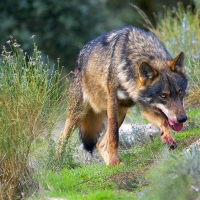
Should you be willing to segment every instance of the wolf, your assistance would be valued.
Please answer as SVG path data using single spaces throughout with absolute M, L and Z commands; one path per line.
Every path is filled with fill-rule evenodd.
M 188 81 L 184 71 L 184 53 L 180 52 L 174 59 L 166 49 L 161 41 L 154 35 L 132 26 L 129 26 L 109 32 L 91 41 L 83 47 L 78 56 L 75 68 L 68 92 L 68 96 L 67 117 L 64 129 L 60 135 L 59 145 L 62 146 L 69 137 L 73 130 L 79 128 L 80 137 L 86 150 L 92 152 L 95 145 L 106 164 L 107 165 L 117 165 L 121 163 L 118 153 L 119 128 L 123 122 L 129 108 L 137 104 L 141 109 L 143 118 L 159 128 L 161 132 L 161 139 L 163 143 L 167 143 L 172 150 L 178 145 L 172 136 L 171 129 L 175 131 L 179 131 L 183 128 L 183 124 L 187 119 L 183 101 L 187 89 Z

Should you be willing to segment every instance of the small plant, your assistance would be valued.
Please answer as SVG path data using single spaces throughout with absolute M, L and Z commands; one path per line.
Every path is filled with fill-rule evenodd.
M 47 154 L 43 155 L 40 155 L 41 158 L 38 159 L 42 161 L 39 161 L 39 162 L 44 170 L 51 170 L 57 172 L 58 172 L 65 168 L 70 169 L 72 169 L 79 166 L 79 164 L 77 160 L 76 162 L 74 156 L 75 152 L 75 146 L 76 144 L 71 141 L 71 138 L 68 139 L 70 140 L 65 141 L 66 143 L 65 148 L 63 151 L 63 152 L 62 156 L 59 155 L 57 151 L 58 147 L 57 143 L 50 137 L 49 137 L 47 142 L 48 144 L 48 146 L 46 150 Z
M 32 170 L 29 164 L 29 157 L 35 146 L 32 144 L 42 135 L 46 137 L 50 136 L 51 131 L 55 124 L 64 114 L 66 102 L 66 92 L 67 86 L 62 87 L 60 71 L 50 67 L 48 64 L 44 64 L 41 58 L 41 52 L 37 50 L 37 46 L 33 42 L 33 55 L 29 56 L 21 49 L 19 44 L 10 36 L 7 49 L 4 45 L 1 56 L 0 71 L 0 199 L 20 199 L 25 196 L 32 190 L 35 190 L 37 185 L 32 178 Z M 61 91 L 61 86 L 63 91 Z
M 151 183 L 149 184 L 150 190 L 140 199 L 151 200 L 169 199 L 180 200 L 197 199 L 198 196 L 200 196 L 200 154 L 197 149 L 197 148 L 193 146 L 192 151 L 185 151 L 181 157 L 176 156 L 165 152 L 165 158 L 161 159 L 157 164 L 151 171 Z

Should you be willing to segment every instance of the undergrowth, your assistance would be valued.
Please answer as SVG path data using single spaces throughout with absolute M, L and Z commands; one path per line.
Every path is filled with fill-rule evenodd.
M 58 156 L 57 149 L 57 143 L 51 138 L 53 137 L 49 137 L 46 143 L 47 146 L 45 154 L 37 154 L 39 165 L 41 165 L 44 170 L 58 171 L 56 172 L 60 171 L 65 168 L 70 169 L 72 169 L 78 167 L 80 162 L 78 159 L 75 159 L 75 149 L 77 144 L 71 140 L 71 138 L 68 140 L 66 145 L 64 154 L 62 156 Z

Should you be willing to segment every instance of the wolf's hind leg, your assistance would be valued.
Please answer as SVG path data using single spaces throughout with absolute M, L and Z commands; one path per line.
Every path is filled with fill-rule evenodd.
M 175 139 L 172 136 L 170 128 L 167 121 L 166 120 L 161 114 L 157 113 L 150 112 L 146 111 L 143 110 L 142 114 L 143 118 L 147 120 L 151 123 L 159 128 L 160 128 L 161 132 L 161 139 L 164 144 L 167 143 L 169 145 L 170 149 L 175 149 L 177 146 Z
M 65 146 L 64 143 L 65 145 L 65 143 L 69 138 L 72 132 L 76 129 L 78 125 L 79 119 L 67 118 L 65 124 L 64 130 L 62 131 L 61 131 L 59 140 L 58 145 L 58 150 L 57 150 L 60 155 L 64 150 Z
M 64 130 L 62 132 L 61 130 L 60 137 L 60 138 L 68 140 L 68 139 L 70 136 L 74 128 L 75 130 L 77 127 L 77 120 L 71 119 L 72 118 L 67 118 L 65 124 Z

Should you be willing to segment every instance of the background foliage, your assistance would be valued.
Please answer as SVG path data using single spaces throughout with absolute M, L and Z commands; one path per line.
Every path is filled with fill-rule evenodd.
M 60 60 L 60 64 L 65 66 L 66 71 L 72 70 L 79 51 L 83 46 L 86 43 L 98 36 L 110 30 L 124 26 L 129 25 L 142 26 L 140 22 L 142 20 L 138 13 L 129 3 L 135 4 L 143 10 L 151 21 L 155 22 L 153 13 L 157 14 L 164 12 L 163 5 L 166 5 L 171 7 L 176 5 L 178 1 L 170 0 L 156 0 L 152 1 L 146 0 L 122 0 L 124 1 L 110 0 L 61 0 L 57 1 L 53 0 L 9 0 L 5 1 L 0 1 L 0 47 L 7 41 L 7 37 L 11 35 L 21 44 L 23 44 L 22 48 L 30 53 L 31 47 L 30 37 L 35 34 L 36 36 L 35 40 L 39 48 L 44 54 L 49 56 L 49 59 L 55 63 L 58 57 Z M 191 2 L 188 0 L 184 0 L 184 5 L 188 5 Z

